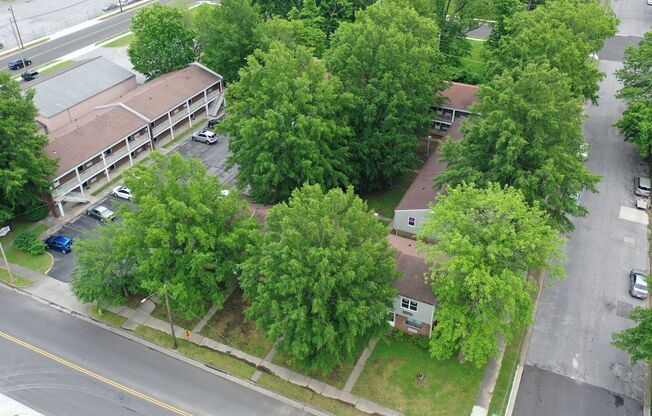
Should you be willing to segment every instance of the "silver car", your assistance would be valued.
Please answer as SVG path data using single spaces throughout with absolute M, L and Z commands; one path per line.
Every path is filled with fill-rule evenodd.
M 629 292 L 631 296 L 641 299 L 646 299 L 648 295 L 647 275 L 645 271 L 638 269 L 632 269 L 630 273 L 630 287 Z
M 219 139 L 218 137 L 213 131 L 209 130 L 203 130 L 196 132 L 193 134 L 191 139 L 194 141 L 201 142 L 209 144 L 213 144 L 217 143 Z
M 95 218 L 103 222 L 107 222 L 115 219 L 114 212 L 105 207 L 101 205 L 87 210 L 87 215 Z
M 636 177 L 634 181 L 635 188 L 634 189 L 634 193 L 638 196 L 648 197 L 650 194 L 651 185 L 650 178 L 644 177 Z

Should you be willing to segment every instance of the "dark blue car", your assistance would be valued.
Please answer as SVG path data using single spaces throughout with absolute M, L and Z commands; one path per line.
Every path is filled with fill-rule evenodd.
M 72 252 L 73 239 L 65 236 L 56 235 L 58 236 L 51 236 L 46 239 L 45 242 L 49 249 L 61 251 L 65 254 Z

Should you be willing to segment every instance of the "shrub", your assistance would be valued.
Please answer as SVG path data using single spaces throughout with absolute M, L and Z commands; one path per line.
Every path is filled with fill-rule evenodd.
M 47 217 L 48 213 L 48 209 L 47 205 L 42 205 L 38 207 L 35 207 L 23 215 L 25 219 L 30 222 L 36 222 L 41 220 Z
M 39 255 L 45 253 L 46 246 L 44 242 L 40 241 L 36 235 L 32 233 L 28 232 L 23 232 L 15 238 L 13 243 L 16 247 L 22 251 L 35 255 Z

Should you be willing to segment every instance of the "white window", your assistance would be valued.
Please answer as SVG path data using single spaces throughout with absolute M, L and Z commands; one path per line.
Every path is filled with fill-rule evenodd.
M 408 226 L 415 227 L 416 223 L 416 218 L 414 217 L 408 217 Z
M 421 329 L 423 325 L 423 323 L 419 321 L 412 319 L 407 319 L 406 321 L 406 325 L 413 328 L 417 329 Z
M 405 298 L 401 298 L 401 307 L 408 310 L 417 311 L 418 307 L 418 305 L 417 301 L 412 300 Z

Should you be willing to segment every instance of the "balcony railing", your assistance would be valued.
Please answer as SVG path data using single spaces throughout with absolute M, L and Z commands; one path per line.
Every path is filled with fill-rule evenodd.
M 168 120 L 165 121 L 159 125 L 155 126 L 152 130 L 152 133 L 154 137 L 155 137 L 160 133 L 170 128 L 170 125 Z

